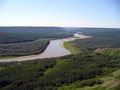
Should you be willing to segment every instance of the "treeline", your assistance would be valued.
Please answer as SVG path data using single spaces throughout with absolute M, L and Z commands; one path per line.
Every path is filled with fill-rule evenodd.
M 92 38 L 86 39 L 78 39 L 72 42 L 73 44 L 74 42 L 75 47 L 79 48 L 83 51 L 87 52 L 88 51 L 94 51 L 99 48 L 120 48 L 120 40 L 117 38 L 120 38 L 120 30 L 117 30 L 113 31 L 115 30 L 110 31 L 112 30 L 108 31 L 110 30 L 106 31 L 108 30 L 101 32 L 99 31 L 88 33 L 88 35 L 92 36 Z
M 86 34 L 100 33 L 103 32 L 112 32 L 120 30 L 120 28 L 88 28 L 82 27 L 84 28 L 80 27 L 82 28 L 79 27 L 77 28 L 66 28 L 66 31 L 68 31 L 72 33 L 78 32 L 82 32 Z
M 43 52 L 49 43 L 48 39 L 49 40 L 50 40 L 54 38 L 56 39 L 61 38 L 70 37 L 73 35 L 65 31 L 65 29 L 57 27 L 0 27 L 0 59 L 1 57 L 5 58 L 3 57 L 16 56 L 22 56 L 36 54 Z M 39 39 L 41 40 L 38 40 Z
M 0 57 L 4 57 L 15 56 L 24 56 L 29 55 L 38 54 L 44 51 L 49 43 L 49 40 L 39 40 L 41 41 L 37 41 L 25 42 L 18 43 L 4 44 L 0 44 Z
M 36 40 L 40 38 L 61 38 L 70 37 L 73 35 L 65 31 L 65 29 L 57 27 L 0 27 L 0 43 L 14 43 L 23 42 L 32 41 Z
M 100 76 L 102 76 L 108 74 L 112 72 L 118 68 L 120 68 L 119 63 L 120 65 L 120 61 L 116 58 L 108 56 L 97 54 L 80 54 L 76 55 L 72 55 L 59 58 L 47 59 L 31 61 L 19 62 L 4 63 L 0 63 L 0 89 L 2 90 L 6 89 L 13 90 L 15 89 L 20 90 L 34 90 L 32 89 L 39 90 L 55 90 L 59 87 L 63 85 L 67 85 L 75 82 L 81 80 L 86 80 Z M 92 83 L 90 80 L 89 84 L 91 83 L 92 85 L 93 81 L 92 79 Z M 87 82 L 83 82 L 86 83 L 87 86 Z M 101 81 L 100 83 L 102 83 Z

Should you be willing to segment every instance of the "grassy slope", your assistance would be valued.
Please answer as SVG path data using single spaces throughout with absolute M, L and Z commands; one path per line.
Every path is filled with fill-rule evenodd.
M 64 42 L 64 47 L 69 50 L 72 54 L 77 54 L 81 52 L 81 50 L 79 48 L 75 47 L 73 42 L 71 41 L 67 42 Z
M 107 55 L 113 56 L 120 57 L 120 48 L 102 48 L 104 49 L 98 48 L 100 49 L 96 49 L 95 52 L 97 53 L 101 53 Z
M 116 71 L 111 74 L 109 75 L 111 76 L 102 77 L 99 79 L 103 80 L 103 83 L 99 85 L 97 85 L 90 87 L 78 88 L 78 90 L 119 90 L 120 88 L 120 78 L 116 78 L 119 76 L 120 76 L 120 69 Z
M 79 81 L 76 82 L 66 86 L 67 85 L 63 85 L 63 86 L 58 88 L 58 90 L 119 90 L 120 88 L 120 69 L 117 70 L 110 74 L 110 72 L 108 75 L 104 76 L 91 79 L 87 80 Z M 94 85 L 91 84 L 92 82 L 93 84 Z M 118 77 L 119 75 L 119 79 Z

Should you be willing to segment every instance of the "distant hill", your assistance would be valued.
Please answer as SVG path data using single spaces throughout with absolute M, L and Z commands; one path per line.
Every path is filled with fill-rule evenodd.
M 60 38 L 69 37 L 73 35 L 71 34 L 69 34 L 69 33 L 65 31 L 65 29 L 58 27 L 0 27 L 0 43 L 13 43 L 20 42 L 33 41 L 40 38 Z
M 115 31 L 120 30 L 120 28 L 92 28 L 78 27 L 69 27 L 65 28 L 67 30 L 65 31 L 76 32 L 80 32 L 89 33 L 100 32 L 111 31 Z

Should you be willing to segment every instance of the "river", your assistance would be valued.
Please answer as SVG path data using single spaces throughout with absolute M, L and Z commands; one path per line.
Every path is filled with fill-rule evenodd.
M 85 36 L 85 35 L 79 32 L 77 33 L 76 34 L 75 32 L 74 37 L 67 38 L 55 40 L 51 40 L 49 44 L 43 53 L 35 55 L 23 56 L 15 58 L 1 59 L 0 58 L 0 62 L 6 62 L 19 61 L 34 60 L 47 58 L 58 57 L 68 55 L 72 53 L 68 50 L 64 48 L 63 43 L 67 41 L 71 41 L 77 39 L 91 38 L 89 36 Z

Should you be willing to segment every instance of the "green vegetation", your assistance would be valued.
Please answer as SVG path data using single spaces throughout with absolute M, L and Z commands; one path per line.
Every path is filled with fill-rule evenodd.
M 98 28 L 98 31 L 95 29 L 92 30 L 93 29 L 89 29 L 87 30 L 83 29 L 86 34 L 92 36 L 92 38 L 86 39 L 81 39 L 73 40 L 75 41 L 71 42 L 71 46 L 74 42 L 74 47 L 78 48 L 83 51 L 86 52 L 92 52 L 99 48 L 103 48 L 101 49 L 106 48 L 114 48 L 112 49 L 117 48 L 117 50 L 120 46 L 120 42 L 118 38 L 120 38 L 120 30 L 118 29 L 99 29 L 101 30 L 100 32 Z M 88 32 L 86 31 L 91 30 L 91 32 L 90 31 Z M 80 31 L 82 30 L 78 30 L 76 31 Z
M 59 38 L 40 38 L 35 41 L 47 40 L 54 40 Z
M 65 85 L 69 85 L 73 82 L 72 86 L 75 88 L 81 87 L 98 85 L 102 83 L 102 82 L 103 81 L 98 78 L 111 73 L 119 68 L 120 61 L 117 59 L 116 58 L 103 55 L 91 54 L 79 54 L 77 55 L 72 55 L 59 58 L 47 59 L 41 60 L 29 61 L 9 63 L 0 63 L 0 67 L 2 68 L 0 71 L 0 89 L 4 90 L 5 89 L 15 89 L 19 90 L 24 89 L 26 90 L 27 89 L 50 90 L 50 89 L 54 90 L 59 89 L 59 88 L 64 86 Z M 109 72 L 103 69 L 105 68 L 109 69 Z
M 117 29 L 90 29 L 85 31 L 85 29 L 82 31 L 88 35 L 94 36 L 92 37 L 94 38 L 86 39 L 80 39 L 73 41 L 64 43 L 65 47 L 70 50 L 73 54 L 71 55 L 66 56 L 57 58 L 45 59 L 29 61 L 16 62 L 4 63 L 0 63 L 0 90 L 16 90 L 14 89 L 21 90 L 72 90 L 120 90 L 120 56 L 119 58 L 120 53 L 119 49 L 120 47 L 120 43 L 118 38 L 120 38 L 120 31 Z M 41 41 L 47 42 L 49 41 L 48 37 L 43 38 L 41 39 L 40 37 L 34 40 L 40 39 L 38 41 L 26 42 L 26 46 L 30 45 L 30 48 L 34 51 L 26 51 L 25 55 L 26 54 L 36 51 L 36 49 L 32 48 L 33 46 L 37 47 L 38 43 L 40 44 Z M 22 43 L 24 44 L 19 43 L 5 44 L 3 47 L 6 45 L 11 45 L 12 48 L 16 44 L 20 47 L 24 46 L 25 42 Z M 70 30 L 69 35 L 75 32 Z M 66 32 L 61 32 L 58 36 L 61 34 L 65 33 L 69 34 Z M 86 32 L 90 30 L 93 30 L 90 32 Z M 60 32 L 56 32 L 57 35 Z M 47 32 L 47 34 L 49 33 L 51 32 Z M 36 45 L 33 44 L 37 43 Z M 21 49 L 22 51 L 22 48 L 18 48 Z M 76 30 L 79 31 L 81 30 Z M 4 33 L 6 32 L 1 32 Z M 54 37 L 49 37 L 52 38 Z
M 67 86 L 63 86 L 58 88 L 58 90 L 74 90 L 78 89 L 82 90 L 83 90 L 83 88 L 81 89 L 81 87 L 91 86 L 89 87 L 91 87 L 95 85 L 99 85 L 103 83 L 103 81 L 97 78 L 91 78 L 91 79 L 79 81 L 75 81 L 77 82 L 71 84 Z M 86 88 L 85 90 L 87 90 Z
M 0 42 L 1 44 L 6 43 L 13 43 L 24 42 L 33 41 L 41 38 L 44 39 L 49 38 L 47 39 L 51 38 L 49 39 L 54 38 L 61 38 L 70 37 L 73 35 L 70 33 L 65 31 L 65 29 L 57 27 L 0 27 Z
M 71 48 L 69 47 L 74 45 L 75 48 L 79 48 L 72 51 L 77 50 L 75 51 L 79 50 L 83 50 L 81 51 L 85 53 L 90 53 L 94 52 L 99 55 L 100 54 L 101 54 L 105 55 L 119 58 L 120 56 L 120 43 L 118 38 L 120 38 L 120 32 L 119 30 L 115 30 L 116 31 L 103 31 L 99 32 L 101 31 L 91 32 L 93 33 L 89 32 L 85 32 L 89 35 L 91 35 L 94 37 L 90 39 L 81 39 L 83 40 L 79 39 L 71 42 L 68 42 L 68 46 L 66 48 L 70 50 Z M 99 79 L 103 81 L 103 83 L 99 85 L 95 85 L 91 86 L 91 85 L 85 85 L 91 81 L 91 83 L 89 84 L 93 84 L 94 83 L 90 80 L 88 80 L 78 81 L 72 84 L 66 85 L 64 85 L 58 88 L 60 90 L 119 90 L 120 88 L 120 70 L 119 70 L 115 72 L 114 73 L 114 75 L 110 73 L 112 72 L 118 69 L 114 68 L 111 68 L 105 67 L 101 70 L 103 70 L 103 74 L 102 77 L 99 77 L 97 76 L 97 79 Z M 86 81 L 86 83 L 85 84 L 81 82 L 83 82 Z M 111 62 L 114 62 L 114 60 L 111 60 Z M 92 78 L 95 79 L 96 79 L 96 78 Z M 85 86 L 82 86 L 83 85 Z
M 111 73 L 107 73 L 107 75 L 103 76 L 99 76 L 98 78 L 98 76 L 95 78 L 89 79 L 87 80 L 77 81 L 74 83 L 68 85 L 64 85 L 58 88 L 58 90 L 119 90 L 120 88 L 120 77 L 119 79 L 120 74 L 120 70 L 116 70 L 115 72 Z
M 118 70 L 110 74 L 111 76 L 102 77 L 98 78 L 103 81 L 103 83 L 99 85 L 95 85 L 91 87 L 90 86 L 88 87 L 80 88 L 77 90 L 119 90 L 120 88 L 120 79 L 117 79 L 116 76 L 118 76 L 113 73 L 116 73 L 120 75 L 120 73 L 117 72 L 120 71 L 120 70 Z
M 113 56 L 120 57 L 120 48 L 102 48 L 104 49 L 99 48 L 98 50 L 97 48 L 95 52 L 97 53 L 101 53 L 106 55 Z
M 2 56 L 4 57 L 0 57 L 0 59 L 4 59 L 13 58 L 20 57 L 18 56 Z
M 99 48 L 119 48 L 120 44 L 119 40 L 118 40 L 114 42 L 114 40 L 110 40 L 103 38 L 105 39 L 99 38 L 92 38 L 88 39 L 79 39 L 72 42 L 75 43 L 75 47 L 79 48 L 85 51 L 90 51 L 88 52 L 94 51 Z
M 79 48 L 75 47 L 74 43 L 71 42 L 73 41 L 68 41 L 70 42 L 64 42 L 64 47 L 69 50 L 72 54 L 77 54 L 81 52 L 81 50 Z
M 0 58 L 12 58 L 10 57 L 14 58 L 12 57 L 22 56 L 29 55 L 38 54 L 44 51 L 44 50 L 47 46 L 49 43 L 49 41 L 47 40 L 42 40 L 40 41 L 23 42 L 19 43 L 3 44 L 0 44 Z
M 49 43 L 50 40 L 62 38 L 68 37 L 72 36 L 72 34 L 68 32 L 65 31 L 65 29 L 57 27 L 0 27 L 0 58 L 4 58 L 3 59 L 7 58 L 11 58 L 21 56 L 31 55 L 40 53 L 44 51 Z

